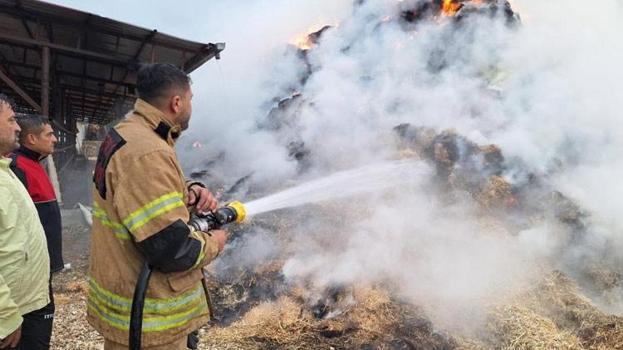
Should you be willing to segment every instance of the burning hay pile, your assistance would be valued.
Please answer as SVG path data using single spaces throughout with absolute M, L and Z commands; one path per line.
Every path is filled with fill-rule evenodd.
M 568 254 L 584 244 L 590 234 L 591 217 L 588 212 L 553 186 L 545 174 L 529 171 L 520 160 L 507 158 L 499 145 L 481 144 L 453 129 L 432 127 L 403 122 L 394 124 L 392 136 L 386 136 L 395 146 L 394 158 L 415 159 L 427 163 L 434 171 L 434 181 L 430 185 L 445 202 L 465 201 L 470 202 L 481 228 L 480 234 L 504 241 L 526 239 L 521 237 L 546 225 L 551 225 L 550 233 L 542 232 L 530 239 L 547 240 L 546 234 L 557 235 L 550 255 L 561 259 L 541 259 L 536 264 L 539 268 L 530 279 L 533 284 L 526 284 L 478 305 L 485 316 L 484 326 L 449 324 L 437 321 L 436 311 L 426 301 L 403 297 L 404 293 L 391 282 L 331 284 L 316 285 L 311 281 L 292 280 L 283 273 L 294 244 L 290 229 L 308 225 L 304 217 L 326 209 L 321 206 L 306 207 L 303 214 L 283 213 L 280 225 L 268 224 L 261 227 L 279 240 L 281 253 L 251 268 L 231 269 L 224 275 L 213 271 L 216 313 L 223 313 L 202 335 L 208 349 L 302 349 L 315 348 L 338 349 L 620 349 L 623 318 L 606 314 L 586 295 L 611 295 L 621 290 L 621 268 L 589 256 L 581 256 L 571 263 Z M 306 94 L 306 85 L 314 83 L 314 74 L 321 68 L 313 52 L 325 36 L 340 29 L 327 26 L 298 42 L 298 56 L 305 66 L 287 98 L 275 98 L 276 104 L 260 127 L 276 136 L 302 174 L 318 165 L 314 147 L 303 135 L 305 113 L 317 107 L 312 97 Z M 514 31 L 520 24 L 520 19 L 506 0 L 435 0 L 406 2 L 398 15 L 381 19 L 371 30 L 372 36 L 389 23 L 398 23 L 405 31 L 417 33 L 425 23 L 438 23 L 451 34 L 465 29 L 471 18 L 501 19 L 503 24 Z M 457 61 L 453 61 L 454 50 L 466 50 L 465 45 L 450 38 L 446 46 L 433 51 L 428 58 L 427 73 L 441 75 Z M 499 74 L 475 69 L 472 78 L 479 81 L 478 92 L 495 102 L 503 92 L 497 88 Z M 324 243 L 327 251 L 347 249 L 347 243 L 332 235 Z M 570 271 L 583 282 L 581 287 L 559 269 Z M 341 43 L 340 52 L 347 54 L 357 45 Z M 359 216 L 341 219 L 363 220 L 373 213 L 367 212 Z M 479 110 L 467 111 L 470 118 L 478 118 Z M 338 232 L 344 223 L 334 222 Z M 450 289 L 453 281 L 447 280 L 446 287 Z M 375 78 L 363 76 L 364 82 Z M 327 216 L 319 215 L 322 220 L 330 220 Z
M 285 280 L 282 272 L 289 244 L 293 244 L 291 230 L 310 216 L 327 219 L 326 213 L 335 209 L 330 206 L 305 207 L 305 213 L 295 210 L 281 212 L 234 233 L 239 239 L 254 225 L 260 225 L 283 244 L 283 256 L 272 257 L 250 269 L 232 264 L 225 275 L 213 274 L 213 286 L 217 317 L 212 328 L 204 329 L 202 333 L 207 349 L 306 349 L 310 348 L 345 349 L 623 349 L 623 318 L 603 313 L 580 289 L 576 283 L 546 262 L 539 272 L 543 277 L 534 276 L 534 284 L 486 304 L 486 326 L 475 331 L 471 327 L 447 328 L 442 325 L 436 325 L 425 309 L 415 302 L 404 300 L 391 282 L 372 285 L 333 285 L 318 291 L 316 286 L 303 283 L 293 284 Z M 503 177 L 505 157 L 496 145 L 479 145 L 452 131 L 437 132 L 429 129 L 401 125 L 395 128 L 398 158 L 416 158 L 430 163 L 436 171 L 436 184 L 450 193 L 466 192 L 480 209 L 479 216 L 483 235 L 513 236 L 523 227 L 554 218 L 561 225 L 566 249 L 572 249 L 586 232 L 587 214 L 577 205 L 560 193 L 540 184 L 538 180 L 521 186 L 513 185 Z M 607 293 L 620 287 L 620 274 L 604 264 L 592 264 L 579 269 L 580 273 L 591 277 L 591 292 Z M 526 219 L 509 222 L 504 216 L 510 213 Z M 539 205 L 534 204 L 535 193 L 539 193 Z M 331 226 L 340 228 L 340 222 L 333 222 Z

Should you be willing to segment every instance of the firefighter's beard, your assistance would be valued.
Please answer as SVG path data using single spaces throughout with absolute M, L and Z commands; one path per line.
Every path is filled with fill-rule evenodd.
M 184 131 L 188 129 L 190 121 L 191 115 L 189 114 L 187 115 L 180 116 L 180 120 L 179 123 L 182 131 Z

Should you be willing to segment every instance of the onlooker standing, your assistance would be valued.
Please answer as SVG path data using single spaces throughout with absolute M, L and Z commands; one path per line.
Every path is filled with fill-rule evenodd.
M 50 266 L 44 230 L 39 220 L 36 209 L 27 191 L 9 167 L 10 159 L 2 157 L 17 147 L 19 127 L 17 123 L 11 102 L 5 95 L 0 94 L 0 157 L 0 207 L 0 349 L 15 348 L 20 349 L 20 339 L 27 338 L 39 327 L 33 320 L 32 315 L 50 303 L 49 294 L 49 286 Z
M 50 260 L 51 273 L 62 270 L 64 266 L 62 255 L 62 229 L 60 209 L 55 194 L 54 188 L 44 168 L 40 162 L 45 158 L 53 153 L 57 140 L 49 120 L 43 116 L 33 115 L 23 115 L 18 117 L 17 121 L 21 129 L 19 140 L 20 146 L 11 156 L 11 169 L 25 186 L 36 207 L 45 232 Z M 33 334 L 25 334 L 21 344 L 23 349 L 45 349 L 49 348 L 55 310 L 50 279 L 50 303 L 45 307 L 35 312 L 30 315 L 37 324 Z
M 43 116 L 33 115 L 21 115 L 16 119 L 21 129 L 19 139 L 20 147 L 12 153 L 11 170 L 17 175 L 28 191 L 36 207 L 46 235 L 51 265 L 51 273 L 58 272 L 64 268 L 62 253 L 62 227 L 60 210 L 53 185 L 44 168 L 40 162 L 53 153 L 57 140 L 49 120 Z

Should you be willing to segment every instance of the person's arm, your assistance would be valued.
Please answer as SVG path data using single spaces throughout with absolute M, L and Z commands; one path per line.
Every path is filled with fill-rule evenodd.
M 17 304 L 11 299 L 11 291 L 0 274 L 0 339 L 6 339 L 20 328 L 22 322 L 22 318 Z
M 22 322 L 22 318 L 18 306 L 11 297 L 11 291 L 3 277 L 0 273 L 0 339 L 6 340 L 10 336 L 14 334 L 20 327 Z M 0 188 L 0 234 L 7 231 L 15 226 L 14 218 L 10 218 L 8 214 L 7 209 L 9 194 L 4 188 Z M 1 340 L 0 344 L 4 344 Z
M 124 174 L 115 185 L 113 204 L 123 224 L 132 235 L 137 247 L 151 266 L 163 272 L 175 272 L 188 270 L 206 265 L 218 255 L 224 243 L 225 234 L 221 232 L 207 233 L 193 230 L 187 223 L 189 219 L 189 212 L 186 206 L 184 193 L 178 191 L 186 185 L 182 174 L 177 170 L 173 156 L 166 151 L 154 151 L 137 159 L 128 165 Z

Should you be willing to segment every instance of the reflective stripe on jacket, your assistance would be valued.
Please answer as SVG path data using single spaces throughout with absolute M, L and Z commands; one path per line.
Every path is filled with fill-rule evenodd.
M 143 317 L 143 346 L 153 346 L 171 343 L 204 325 L 210 319 L 202 282 L 203 276 L 202 268 L 218 255 L 217 243 L 206 233 L 194 231 L 188 226 L 189 211 L 185 204 L 187 193 L 186 183 L 173 148 L 175 139 L 179 136 L 180 128 L 171 124 L 160 110 L 139 99 L 127 118 L 110 131 L 101 145 L 94 175 L 94 196 L 92 238 L 89 273 L 88 322 L 106 338 L 117 343 L 127 344 L 131 303 L 138 275 L 145 259 L 155 267 L 148 288 Z

